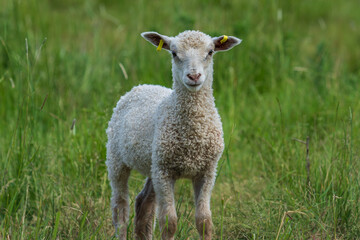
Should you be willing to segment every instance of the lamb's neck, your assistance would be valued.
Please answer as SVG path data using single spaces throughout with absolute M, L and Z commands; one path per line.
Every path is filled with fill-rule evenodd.
M 175 103 L 176 109 L 184 115 L 189 115 L 186 117 L 195 117 L 206 112 L 210 112 L 216 111 L 213 94 L 212 83 L 212 79 L 208 79 L 209 81 L 204 83 L 203 87 L 199 91 L 193 92 L 189 91 L 183 84 L 178 82 L 174 80 L 173 89 L 173 99 Z

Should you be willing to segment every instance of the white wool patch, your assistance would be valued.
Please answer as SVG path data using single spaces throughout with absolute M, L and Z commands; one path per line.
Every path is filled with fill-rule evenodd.
M 129 167 L 137 170 L 143 174 L 149 176 L 150 174 L 153 134 L 154 136 L 154 116 L 157 107 L 160 102 L 171 94 L 172 90 L 161 86 L 145 85 L 134 87 L 134 88 L 120 99 L 115 108 L 107 130 L 108 137 L 107 150 L 107 154 L 110 156 L 114 156 L 114 158 L 108 158 L 107 165 L 116 165 L 121 162 L 126 164 Z

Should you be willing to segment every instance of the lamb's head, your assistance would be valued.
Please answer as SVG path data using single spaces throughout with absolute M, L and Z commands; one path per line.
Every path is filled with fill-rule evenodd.
M 213 60 L 212 58 L 215 53 L 219 51 L 226 51 L 239 44 L 240 44 L 241 40 L 235 37 L 230 36 L 210 37 L 210 36 L 198 31 L 185 31 L 174 37 L 170 37 L 154 32 L 145 32 L 140 35 L 154 45 L 158 47 L 157 49 L 160 50 L 163 48 L 170 52 L 173 56 L 172 61 L 172 69 L 174 81 L 181 83 L 184 86 L 190 91 L 194 92 L 201 89 L 205 82 L 209 82 L 212 81 L 213 67 Z

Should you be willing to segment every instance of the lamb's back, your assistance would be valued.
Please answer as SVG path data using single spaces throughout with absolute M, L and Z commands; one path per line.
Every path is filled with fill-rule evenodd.
M 107 129 L 108 141 L 107 147 L 109 153 L 114 154 L 116 161 L 120 161 L 124 163 L 129 167 L 137 170 L 143 174 L 149 176 L 150 174 L 152 149 L 151 149 L 154 133 L 154 116 L 157 107 L 162 100 L 170 95 L 172 90 L 161 86 L 151 85 L 141 85 L 136 87 L 120 98 L 115 108 Z

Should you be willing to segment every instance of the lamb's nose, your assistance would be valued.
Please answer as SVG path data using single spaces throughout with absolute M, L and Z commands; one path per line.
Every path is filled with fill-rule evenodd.
M 199 73 L 197 74 L 187 74 L 187 77 L 192 80 L 196 82 L 197 81 L 198 81 L 201 76 L 201 74 Z

